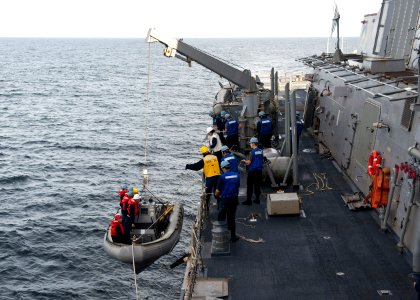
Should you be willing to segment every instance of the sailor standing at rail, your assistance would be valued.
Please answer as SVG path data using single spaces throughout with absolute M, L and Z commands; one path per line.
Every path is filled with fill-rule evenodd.
M 203 169 L 205 179 L 206 191 L 206 206 L 207 212 L 209 209 L 209 202 L 211 194 L 215 192 L 219 178 L 220 174 L 220 169 L 218 160 L 216 156 L 210 153 L 209 149 L 205 146 L 200 147 L 200 151 L 203 156 L 204 157 L 194 164 L 186 164 L 185 169 L 195 170 L 197 171 Z M 219 203 L 219 199 L 215 196 L 215 197 Z
M 273 132 L 273 124 L 270 118 L 267 117 L 264 111 L 260 111 L 259 114 L 260 119 L 257 124 L 257 128 L 258 136 L 260 142 L 264 148 L 271 148 L 271 139 Z
M 239 125 L 237 121 L 229 114 L 225 114 L 226 124 L 225 128 L 226 136 L 226 145 L 230 148 L 234 145 L 240 146 L 239 145 Z
M 248 173 L 247 178 L 247 200 L 241 203 L 247 205 L 252 205 L 252 201 L 251 201 L 253 193 L 255 193 L 256 198 L 253 203 L 260 204 L 261 185 L 263 164 L 263 150 L 257 147 L 258 139 L 253 136 L 250 140 L 250 145 L 252 149 L 250 153 L 250 159 L 246 160 L 242 160 L 247 166 Z
M 218 133 L 216 133 L 213 127 L 209 127 L 207 128 L 208 142 L 208 147 L 211 152 L 217 157 L 220 166 L 221 159 L 222 157 L 221 148 L 223 144 L 222 143 Z
M 231 153 L 230 153 L 229 149 L 225 144 L 221 149 L 222 155 L 223 155 L 221 164 L 225 161 L 229 162 L 230 166 L 230 170 L 234 172 L 238 172 L 238 162 L 236 157 Z
M 224 173 L 220 176 L 215 194 L 221 198 L 220 203 L 220 208 L 218 216 L 218 221 L 223 221 L 227 218 L 228 229 L 230 230 L 231 236 L 231 241 L 236 242 L 239 238 L 236 236 L 235 219 L 236 210 L 238 202 L 238 198 L 240 182 L 240 178 L 238 173 L 231 170 L 231 166 L 228 161 L 223 161 L 221 165 L 222 169 Z

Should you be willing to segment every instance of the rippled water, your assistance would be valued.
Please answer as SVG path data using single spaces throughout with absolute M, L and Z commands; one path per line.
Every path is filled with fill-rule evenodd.
M 198 151 L 210 120 L 207 114 L 218 88 L 219 76 L 194 63 L 191 69 L 182 61 L 162 57 L 163 45 L 151 44 L 151 77 L 150 110 L 146 111 L 147 66 L 149 46 L 143 40 L 129 39 L 0 39 L 0 189 L 2 201 L 0 208 L 0 299 L 135 299 L 132 270 L 128 266 L 108 257 L 102 247 L 104 231 L 118 207 L 117 193 L 120 184 L 139 185 L 144 164 L 144 137 L 148 123 L 149 144 L 147 161 L 151 180 L 150 189 L 163 199 L 183 202 L 185 209 L 184 229 L 180 241 L 172 253 L 161 258 L 138 276 L 141 299 L 175 299 L 179 297 L 184 270 L 182 266 L 170 271 L 168 266 L 187 250 L 190 236 L 190 226 L 194 219 L 200 192 L 200 173 L 183 170 L 185 164 L 199 160 Z M 274 66 L 280 73 L 299 70 L 303 67 L 294 58 L 325 51 L 326 39 L 194 39 L 185 42 L 261 74 L 266 73 Z M 351 39 L 348 45 L 355 45 L 356 39 Z

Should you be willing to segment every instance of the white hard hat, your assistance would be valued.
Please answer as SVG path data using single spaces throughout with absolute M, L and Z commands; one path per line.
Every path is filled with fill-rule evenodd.
M 207 134 L 208 134 L 213 131 L 214 131 L 214 128 L 213 127 L 209 127 L 205 130 L 207 130 Z
M 140 198 L 139 194 L 135 194 L 133 198 L 135 200 L 139 200 Z

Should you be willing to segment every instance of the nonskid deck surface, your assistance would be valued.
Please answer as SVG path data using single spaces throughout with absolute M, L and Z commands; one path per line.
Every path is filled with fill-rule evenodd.
M 242 240 L 231 244 L 231 256 L 210 256 L 212 226 L 208 223 L 203 233 L 203 262 L 206 268 L 205 275 L 210 278 L 229 278 L 229 299 L 381 299 L 389 297 L 395 299 L 417 299 L 409 275 L 411 268 L 404 257 L 397 250 L 395 241 L 390 233 L 383 233 L 373 217 L 371 211 L 349 211 L 340 195 L 353 192 L 345 179 L 331 161 L 322 157 L 317 153 L 302 153 L 303 148 L 314 148 L 314 141 L 305 132 L 299 152 L 299 183 L 305 187 L 316 181 L 312 173 L 325 173 L 330 190 L 316 191 L 314 195 L 306 195 L 304 190 L 297 191 L 303 201 L 304 216 L 283 216 L 269 217 L 266 213 L 266 200 L 263 196 L 261 204 L 249 206 L 239 205 L 237 212 L 237 234 L 253 240 L 263 239 L 265 243 L 253 243 Z M 244 221 L 251 213 L 256 213 L 260 216 L 255 224 Z M 213 206 L 210 215 L 211 221 L 216 219 L 216 210 Z M 388 290 L 392 295 L 379 295 L 378 290 Z M 265 187 L 263 193 L 271 193 L 276 190 Z M 246 182 L 243 177 L 241 188 L 246 188 Z M 240 201 L 245 201 L 245 195 L 240 196 Z M 309 189 L 314 190 L 314 185 Z M 256 226 L 251 227 L 242 224 Z

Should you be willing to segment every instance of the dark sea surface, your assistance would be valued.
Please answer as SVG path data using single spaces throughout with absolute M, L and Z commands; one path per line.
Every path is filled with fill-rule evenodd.
M 168 266 L 187 251 L 190 238 L 190 227 L 195 218 L 201 187 L 201 172 L 185 171 L 185 164 L 197 161 L 207 125 L 211 122 L 208 112 L 219 86 L 220 77 L 195 63 L 191 67 L 179 60 L 164 57 L 162 44 L 151 44 L 150 98 L 148 111 L 146 99 L 149 47 L 142 39 L 4 39 L 0 40 L 0 191 L 2 202 L 0 209 L 0 299 L 135 299 L 133 273 L 129 266 L 107 256 L 102 247 L 104 233 L 118 206 L 117 192 L 122 183 L 138 187 L 141 183 L 141 174 L 145 164 L 144 152 L 146 123 L 148 128 L 147 166 L 151 179 L 149 190 L 164 200 L 180 201 L 184 204 L 185 216 L 182 237 L 172 253 L 161 258 L 137 276 L 141 299 L 178 299 L 184 272 L 183 265 L 171 270 Z M 261 75 L 268 74 L 272 66 L 281 74 L 305 70 L 295 58 L 324 52 L 326 47 L 326 38 L 303 39 L 184 39 L 189 44 Z M 346 40 L 348 51 L 356 49 L 357 39 Z

